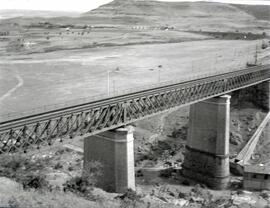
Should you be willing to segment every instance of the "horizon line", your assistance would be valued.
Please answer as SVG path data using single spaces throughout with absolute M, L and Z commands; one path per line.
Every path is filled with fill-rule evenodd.
M 169 3 L 176 2 L 200 2 L 217 3 L 230 4 L 241 5 L 260 6 L 270 6 L 270 0 L 149 0 L 152 1 L 165 2 Z M 67 9 L 61 10 L 63 9 L 52 9 L 48 8 L 44 9 L 40 8 L 6 8 L 0 9 L 0 11 L 8 10 L 27 11 L 35 11 L 54 12 L 64 12 L 77 13 L 81 13 L 88 12 L 97 8 L 98 8 L 103 5 L 104 5 L 108 4 L 106 3 L 93 8 L 89 8 L 88 10 L 84 9 L 75 9 L 71 10 Z M 147 0 L 143 0 L 141 1 L 145 1 Z M 109 3 L 112 2 L 111 0 Z

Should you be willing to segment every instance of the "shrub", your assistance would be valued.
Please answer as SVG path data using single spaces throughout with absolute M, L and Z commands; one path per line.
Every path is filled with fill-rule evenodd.
M 83 194 L 92 189 L 92 187 L 86 179 L 80 176 L 76 176 L 67 181 L 63 186 L 64 187 L 64 191 L 68 191 L 76 193 L 83 193 Z
M 160 177 L 169 178 L 174 174 L 171 174 L 176 172 L 176 170 L 172 168 L 168 168 L 160 171 L 160 176 L 159 174 Z
M 120 206 L 121 208 L 136 207 L 141 207 L 142 203 L 141 198 L 141 196 L 137 194 L 134 190 L 130 189 L 126 189 L 128 190 L 122 195 L 115 198 L 117 199 L 121 199 L 121 206 Z
M 35 189 L 50 189 L 50 185 L 49 184 L 47 180 L 46 182 L 45 176 L 41 174 L 28 174 L 30 175 L 22 176 L 22 177 L 21 181 L 24 189 L 34 188 Z
M 6 154 L 7 155 L 2 155 L 0 159 L 0 175 L 2 176 L 14 178 L 19 169 L 20 169 L 23 167 L 28 165 L 29 164 L 29 160 L 24 156 L 17 154 L 10 155 Z
M 102 170 L 102 164 L 96 161 L 91 161 L 85 165 L 82 175 L 83 176 L 78 176 L 74 177 L 69 180 L 64 184 L 63 185 L 63 189 L 66 193 L 67 191 L 71 192 L 76 193 L 82 196 L 93 200 L 94 198 L 91 193 L 98 180 L 99 177 L 103 175 Z
M 46 181 L 45 176 L 40 173 L 40 169 L 41 170 L 47 167 L 49 162 L 50 158 L 44 158 L 40 159 L 32 160 L 28 158 L 24 155 L 18 154 L 14 154 L 10 155 L 6 154 L 7 155 L 2 155 L 0 159 L 0 176 L 2 176 L 15 179 L 18 182 L 22 184 L 24 189 L 31 188 L 39 189 L 44 188 L 50 188 L 49 183 Z
M 55 164 L 54 169 L 58 170 L 59 169 L 63 168 L 63 165 L 59 162 Z
M 134 201 L 139 201 L 141 197 L 141 196 L 136 193 L 137 192 L 131 189 L 127 189 L 127 191 L 122 195 L 115 198 L 119 198 L 123 200 L 124 199 L 128 199 Z

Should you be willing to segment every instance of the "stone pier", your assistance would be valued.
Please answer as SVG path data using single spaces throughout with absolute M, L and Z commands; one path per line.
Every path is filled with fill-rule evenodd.
M 84 143 L 84 165 L 86 166 L 88 162 L 95 161 L 99 161 L 103 166 L 102 170 L 103 174 L 98 180 L 97 186 L 107 191 L 120 193 L 124 192 L 128 189 L 132 189 L 135 190 L 135 183 L 134 160 L 134 143 L 133 132 L 134 130 L 132 126 L 126 126 L 128 127 L 119 128 L 111 131 L 107 131 L 102 133 L 85 138 Z
M 230 115 L 230 95 L 223 95 L 225 96 L 216 97 L 191 105 L 190 109 L 189 124 L 188 136 L 185 156 L 185 160 L 183 164 L 183 175 L 197 181 L 205 184 L 214 189 L 223 189 L 228 186 L 230 177 L 229 164 L 229 137 Z

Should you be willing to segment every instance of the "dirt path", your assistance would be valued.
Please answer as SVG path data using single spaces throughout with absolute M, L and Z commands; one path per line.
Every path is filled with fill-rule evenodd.
M 22 78 L 17 73 L 15 76 L 18 82 L 16 85 L 17 86 L 15 86 L 9 90 L 3 95 L 0 97 L 0 102 L 1 102 L 8 97 L 19 88 L 22 86 L 23 86 L 24 82 Z

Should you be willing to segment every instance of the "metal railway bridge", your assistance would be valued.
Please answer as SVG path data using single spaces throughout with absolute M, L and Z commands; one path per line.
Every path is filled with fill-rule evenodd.
M 25 116 L 0 122 L 0 153 L 23 151 L 31 147 L 35 147 L 39 148 L 42 145 L 51 145 L 57 138 L 61 141 L 65 138 L 72 138 L 78 135 L 92 135 L 128 124 L 138 120 L 143 119 L 176 107 L 188 105 L 207 99 L 266 81 L 270 79 L 270 65 L 256 66 L 241 70 L 178 83 L 169 84 L 126 94 L 105 98 L 95 101 L 52 110 L 48 110 L 48 112 L 37 113 L 34 115 Z

